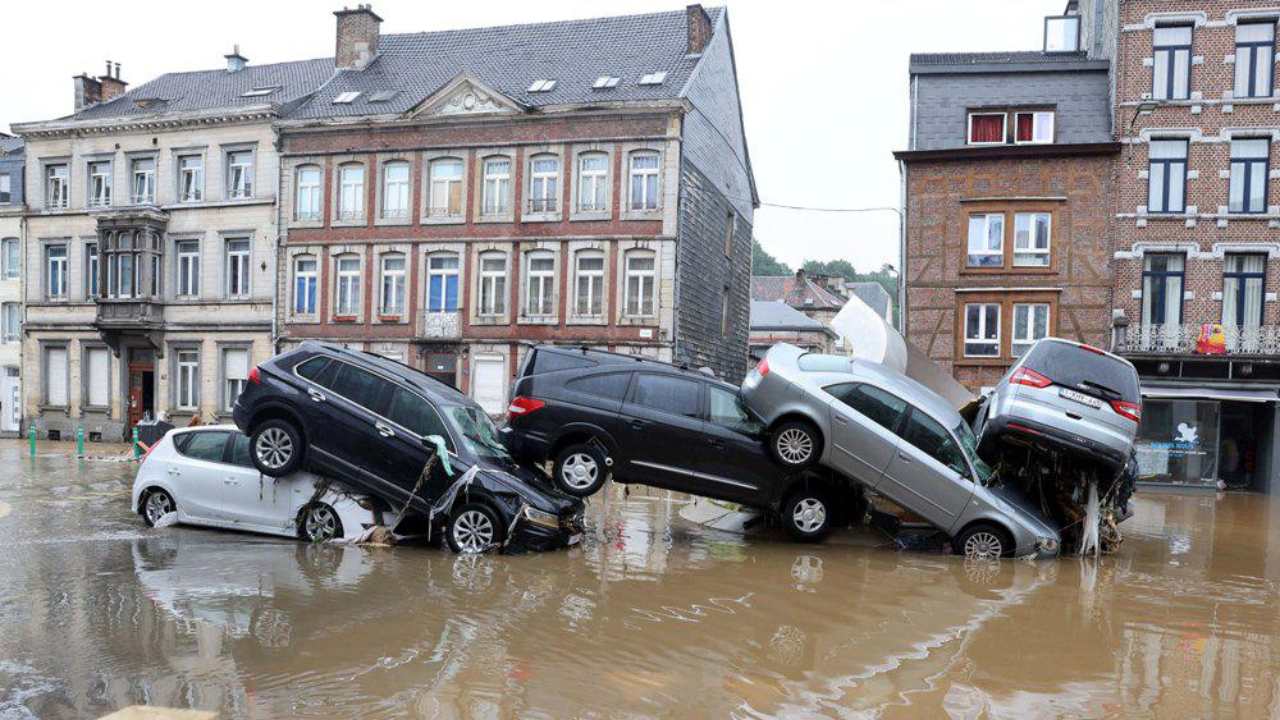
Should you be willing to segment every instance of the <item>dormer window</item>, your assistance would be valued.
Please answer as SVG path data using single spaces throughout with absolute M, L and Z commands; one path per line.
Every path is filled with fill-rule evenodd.
M 1015 144 L 1048 144 L 1054 142 L 1055 113 L 1051 111 L 1037 111 L 1035 112 L 1016 112 L 1015 117 Z
M 1078 52 L 1080 44 L 1080 17 L 1075 15 L 1045 17 L 1044 53 Z
M 358 91 L 349 91 L 340 93 L 332 100 L 333 104 L 351 104 L 362 94 Z
M 1007 135 L 1006 128 L 1007 113 L 1002 112 L 994 113 L 969 113 L 968 134 L 968 145 L 988 145 L 1005 144 Z
M 968 116 L 967 144 L 971 146 L 989 146 L 1011 144 L 1049 144 L 1055 142 L 1055 112 L 1051 109 L 1001 109 L 972 111 Z
M 532 93 L 545 92 L 552 90 L 555 86 L 557 81 L 553 79 L 540 79 L 535 81 L 528 87 L 528 92 Z

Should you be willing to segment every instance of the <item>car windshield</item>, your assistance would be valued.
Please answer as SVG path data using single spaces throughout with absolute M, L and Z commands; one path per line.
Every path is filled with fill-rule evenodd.
M 977 454 L 977 439 L 968 424 L 962 421 L 954 428 L 954 432 L 958 437 L 962 448 L 977 473 L 978 484 L 982 486 L 992 485 L 993 471 Z
M 466 446 L 479 457 L 505 464 L 513 461 L 499 438 L 498 430 L 492 421 L 481 409 L 462 406 L 451 407 L 449 414 L 453 424 L 461 435 Z

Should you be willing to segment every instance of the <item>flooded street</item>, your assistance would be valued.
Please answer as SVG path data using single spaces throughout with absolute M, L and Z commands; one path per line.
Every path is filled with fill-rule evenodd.
M 950 556 L 896 551 L 868 528 L 818 547 L 720 534 L 680 518 L 685 499 L 617 489 L 588 509 L 589 535 L 580 549 L 539 555 L 464 557 L 436 547 L 345 548 L 182 527 L 150 531 L 127 507 L 134 464 L 45 455 L 30 461 L 22 443 L 2 441 L 0 462 L 0 718 L 93 718 L 134 703 L 215 710 L 224 718 L 591 718 L 717 717 L 1056 718 L 1280 718 L 1280 504 L 1259 496 L 1140 495 L 1121 554 L 1095 562 L 1007 562 L 977 567 Z

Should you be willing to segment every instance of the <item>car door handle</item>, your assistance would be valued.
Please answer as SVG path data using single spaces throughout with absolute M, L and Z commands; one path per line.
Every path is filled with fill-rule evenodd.
M 393 437 L 395 434 L 394 430 L 390 427 L 378 421 L 375 426 L 381 436 L 386 437 Z
M 237 484 L 237 479 L 230 477 L 226 477 L 228 478 L 224 478 L 224 484 L 233 485 Z
M 844 425 L 848 424 L 848 420 L 840 415 L 834 415 L 833 418 L 835 423 Z
M 628 422 L 633 428 L 637 429 L 641 429 L 645 427 L 647 423 L 644 420 L 633 419 Z
M 904 464 L 908 464 L 912 462 L 912 459 L 907 455 L 905 453 L 899 452 L 898 455 L 899 460 L 903 462 Z
M 168 474 L 172 476 L 177 476 L 181 475 L 181 471 L 175 468 L 169 468 L 167 471 Z
M 709 438 L 708 443 L 712 446 L 718 449 L 722 449 L 726 446 L 723 440 L 713 438 Z
M 313 401 L 318 402 L 325 402 L 326 398 L 325 395 L 314 389 L 308 389 L 308 394 Z

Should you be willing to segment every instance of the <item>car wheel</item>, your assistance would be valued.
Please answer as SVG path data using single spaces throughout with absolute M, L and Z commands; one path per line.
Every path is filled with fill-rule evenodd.
M 446 538 L 450 548 L 457 554 L 476 554 L 485 552 L 501 543 L 502 539 L 502 527 L 496 513 L 486 505 L 479 503 L 468 503 L 460 508 L 450 517 L 446 526 Z
M 580 444 L 565 447 L 557 456 L 553 466 L 553 477 L 557 488 L 569 495 L 577 497 L 587 497 L 597 492 L 604 484 L 607 473 L 607 465 L 605 455 L 595 444 Z
M 789 536 L 796 540 L 804 542 L 819 542 L 829 535 L 835 525 L 835 511 L 825 492 L 815 487 L 794 492 L 782 506 L 780 518 Z
M 176 505 L 173 499 L 166 491 L 159 489 L 153 489 L 148 492 L 143 501 L 143 516 L 147 527 L 153 527 L 165 515 L 176 511 Z
M 773 432 L 770 438 L 770 450 L 774 457 L 784 466 L 794 469 L 804 468 L 814 464 L 821 455 L 822 449 L 822 439 L 817 429 L 808 422 L 793 420 L 779 425 Z
M 984 523 L 980 523 L 968 527 L 951 540 L 953 552 L 968 559 L 979 560 L 994 560 L 1011 553 L 1013 549 L 1012 544 L 1003 530 L 995 525 Z
M 300 468 L 304 448 L 301 433 L 292 423 L 281 419 L 272 419 L 264 422 L 255 429 L 251 437 L 251 458 L 256 469 L 263 474 L 272 477 L 286 476 Z
M 326 542 L 335 538 L 344 537 L 344 532 L 340 519 L 332 507 L 323 503 L 316 503 L 304 509 L 301 516 L 300 533 L 302 539 L 313 543 Z

